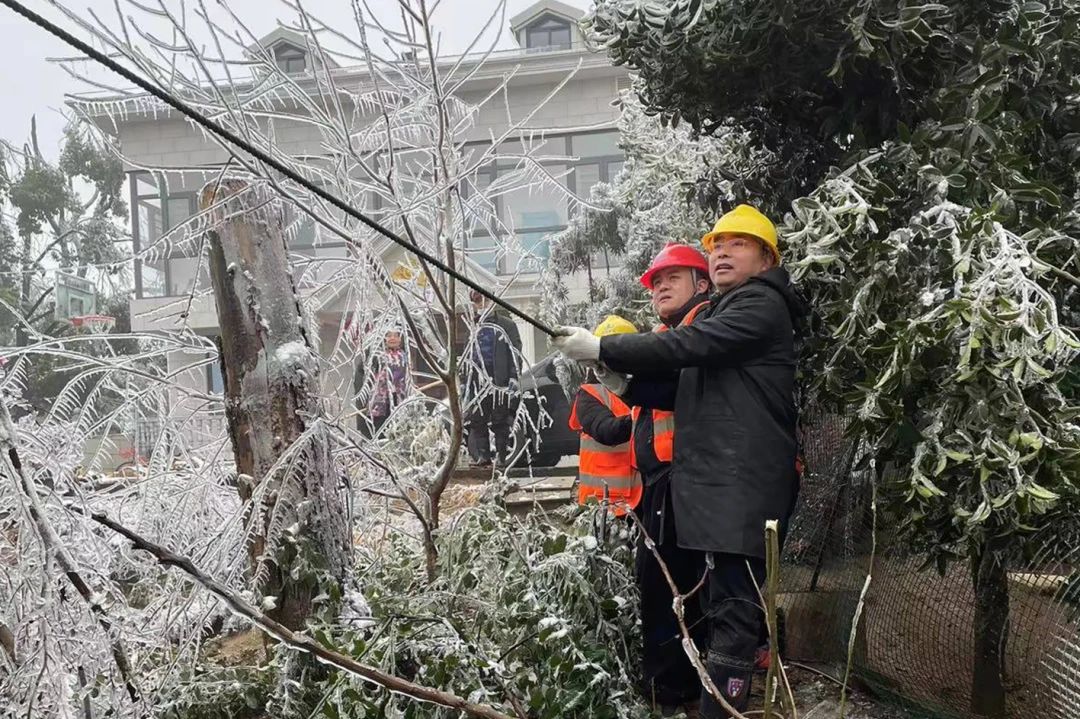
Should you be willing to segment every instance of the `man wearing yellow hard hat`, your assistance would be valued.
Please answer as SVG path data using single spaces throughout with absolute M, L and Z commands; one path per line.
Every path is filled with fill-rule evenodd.
M 671 492 L 679 547 L 704 552 L 708 569 L 704 601 L 708 627 L 707 668 L 715 684 L 738 711 L 747 707 L 755 653 L 763 620 L 756 587 L 764 582 L 764 527 L 766 520 L 778 519 L 785 530 L 797 495 L 794 326 L 804 310 L 782 266 L 776 229 L 766 216 L 750 205 L 740 205 L 724 215 L 701 240 L 708 254 L 708 273 L 714 289 L 707 306 L 688 323 L 665 332 L 596 338 L 582 328 L 564 328 L 554 344 L 570 358 L 595 361 L 615 372 L 639 376 L 626 384 L 623 397 L 630 405 L 675 408 Z M 706 691 L 702 693 L 700 712 L 705 719 L 719 719 L 728 715 Z M 678 378 L 666 383 L 655 376 L 676 370 Z
M 619 517 L 636 508 L 641 498 L 642 488 L 640 477 L 632 466 L 631 451 L 632 420 L 630 407 L 617 395 L 600 383 L 590 382 L 580 387 L 570 411 L 569 427 L 580 433 L 578 502 L 583 505 L 591 498 L 608 502 L 614 514 Z M 611 314 L 595 328 L 594 335 L 598 337 L 637 332 L 636 327 L 626 319 Z

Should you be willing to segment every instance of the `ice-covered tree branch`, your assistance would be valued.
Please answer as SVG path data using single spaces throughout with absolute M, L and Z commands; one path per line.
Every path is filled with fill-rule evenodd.
M 126 652 L 118 637 L 114 636 L 114 627 L 99 599 L 99 594 L 89 586 L 48 519 L 38 496 L 38 490 L 24 468 L 17 443 L 17 434 L 4 398 L 0 394 L 0 452 L 3 456 L 2 464 L 3 474 L 16 484 L 26 503 L 26 509 L 47 552 L 54 556 L 64 575 L 80 596 L 96 619 L 102 630 L 110 639 L 113 658 L 122 677 L 131 701 L 139 702 L 140 693 Z M 10 655 L 15 659 L 14 644 L 12 640 Z
M 325 647 L 309 637 L 296 633 L 271 619 L 228 587 L 202 572 L 192 561 L 142 537 L 128 528 L 103 514 L 93 512 L 90 518 L 129 540 L 134 548 L 148 552 L 163 566 L 179 569 L 227 604 L 232 611 L 252 622 L 273 638 L 297 650 L 308 654 L 329 665 L 355 675 L 386 689 L 404 694 L 422 701 L 434 703 L 464 712 L 471 716 L 487 719 L 513 719 L 492 707 L 475 704 L 453 694 L 414 683 L 359 662 L 346 655 Z

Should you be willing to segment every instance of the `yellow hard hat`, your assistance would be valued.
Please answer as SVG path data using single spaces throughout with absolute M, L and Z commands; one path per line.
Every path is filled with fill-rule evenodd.
M 722 216 L 715 224 L 713 230 L 702 236 L 702 243 L 707 253 L 711 252 L 715 242 L 718 237 L 725 234 L 743 234 L 752 236 L 762 241 L 772 252 L 778 263 L 780 259 L 776 229 L 774 225 L 767 217 L 754 207 L 745 204 L 741 204 Z
M 637 333 L 637 328 L 629 321 L 617 315 L 610 315 L 597 326 L 593 332 L 594 336 L 601 337 L 617 334 Z

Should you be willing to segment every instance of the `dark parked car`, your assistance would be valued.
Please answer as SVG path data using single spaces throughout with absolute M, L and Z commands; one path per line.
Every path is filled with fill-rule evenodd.
M 579 434 L 568 427 L 570 405 L 556 376 L 555 365 L 556 353 L 552 353 L 540 360 L 521 375 L 520 386 L 529 422 L 524 426 L 517 426 L 514 431 L 514 446 L 510 455 L 515 458 L 515 466 L 549 467 L 556 465 L 563 456 L 579 454 Z M 533 429 L 538 423 L 542 408 L 549 415 L 538 434 Z M 530 443 L 531 458 L 526 452 L 518 450 L 525 443 Z

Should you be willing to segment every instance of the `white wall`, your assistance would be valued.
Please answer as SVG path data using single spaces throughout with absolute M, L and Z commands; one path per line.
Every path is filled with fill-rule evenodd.
M 127 170 L 139 167 L 187 167 L 225 162 L 229 155 L 182 118 L 165 118 L 117 122 L 123 155 L 129 160 Z M 616 95 L 618 85 L 624 86 L 627 74 L 622 69 L 606 68 L 599 77 L 595 68 L 571 80 L 525 126 L 532 130 L 569 128 L 615 122 L 619 112 L 610 103 Z M 508 127 L 507 116 L 516 122 L 524 119 L 557 84 L 566 75 L 558 72 L 556 77 L 538 81 L 534 76 L 524 76 L 507 90 L 507 102 L 500 97 L 481 109 L 476 126 L 470 133 L 469 140 L 487 140 L 492 132 L 500 134 Z M 285 120 L 274 120 L 276 145 L 282 150 L 291 153 L 321 154 L 319 131 L 309 124 Z M 485 88 L 461 92 L 462 100 L 473 103 L 477 102 L 490 91 Z
M 527 129 L 556 131 L 601 125 L 613 126 L 619 111 L 610 105 L 619 87 L 626 87 L 627 72 L 597 62 L 597 57 L 577 52 L 542 53 L 541 65 L 550 69 L 537 75 L 535 56 L 521 62 L 528 72 L 521 72 L 507 91 L 509 113 L 501 97 L 482 108 L 469 139 L 480 141 L 505 132 L 509 121 L 522 121 L 567 74 L 561 67 L 571 67 L 582 57 L 586 66 L 525 124 Z M 141 167 L 188 167 L 223 163 L 229 156 L 212 141 L 180 118 L 119 121 L 119 138 L 130 169 Z M 174 297 L 138 299 L 132 302 L 133 326 L 136 330 L 177 329 L 185 323 L 197 331 L 210 331 L 218 325 L 212 298 L 204 295 L 188 305 Z M 275 137 L 280 149 L 290 153 L 322 154 L 319 132 L 306 124 L 293 121 L 274 121 Z M 183 291 L 194 281 L 199 262 L 190 258 L 174 258 L 171 262 L 169 291 Z M 215 176 L 212 172 L 170 173 L 169 190 L 195 191 Z M 547 338 L 524 326 L 521 335 L 531 362 L 547 354 Z M 522 277 L 514 288 L 515 302 L 528 302 L 536 298 L 535 275 Z M 588 287 L 584 273 L 568 279 L 572 302 L 582 300 Z M 341 263 L 329 262 L 298 269 L 325 281 Z M 346 249 L 319 247 L 302 251 L 307 255 L 319 258 L 345 257 Z M 482 86 L 461 92 L 464 100 L 476 104 L 497 80 L 489 79 Z M 543 152 L 552 155 L 565 155 L 565 143 L 559 139 L 547 143 Z M 208 286 L 204 268 L 200 286 Z M 190 313 L 185 321 L 180 315 L 185 311 Z M 595 276 L 602 275 L 603 269 L 593 271 Z

